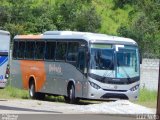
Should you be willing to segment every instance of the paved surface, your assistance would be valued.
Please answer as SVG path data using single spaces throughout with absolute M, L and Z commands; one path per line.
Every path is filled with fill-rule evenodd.
M 11 114 L 9 115 L 5 114 L 7 115 L 0 115 L 0 118 L 2 118 L 2 120 L 4 120 L 8 118 L 16 120 L 138 120 L 138 117 L 140 116 L 134 115 L 131 116 L 127 115 L 108 115 L 100 114 L 92 115 L 94 114 L 90 115 L 92 114 L 87 115 L 83 114 L 79 114 L 75 115 L 76 114 L 72 115 L 74 114 L 64 115 L 55 115 L 51 114 L 35 115 L 37 114 L 33 115 L 34 114 L 27 115 L 29 114 L 25 115 L 16 115 L 12 114 L 11 116 Z
M 87 102 L 82 104 L 77 105 L 62 103 L 52 102 L 48 101 L 28 100 L 10 100 L 0 99 L 0 120 L 139 120 L 137 119 L 151 120 L 155 118 L 155 111 L 157 110 L 148 108 L 138 105 L 134 104 L 126 100 L 121 100 L 113 102 L 99 102 L 91 103 Z
M 155 109 L 151 109 L 146 107 L 134 104 L 129 101 L 125 100 L 120 100 L 113 102 L 98 102 L 100 103 L 95 102 L 93 105 L 93 103 L 81 104 L 77 105 L 62 103 L 53 102 L 47 101 L 29 100 L 0 100 L 0 114 L 155 114 L 156 110 Z

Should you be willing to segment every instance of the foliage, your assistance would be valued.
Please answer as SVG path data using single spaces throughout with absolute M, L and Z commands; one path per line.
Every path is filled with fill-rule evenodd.
M 18 34 L 33 34 L 42 33 L 48 30 L 71 30 L 80 31 L 97 32 L 114 35 L 118 35 L 131 38 L 137 41 L 144 57 L 156 57 L 160 58 L 160 4 L 159 0 L 98 0 L 40 0 L 1 0 L 0 9 L 0 29 L 7 30 L 11 32 L 12 38 Z
M 1 15 L 0 22 L 1 29 L 4 29 L 10 31 L 12 35 L 12 37 L 17 34 L 37 33 L 41 33 L 47 30 L 71 30 L 88 31 L 95 32 L 100 26 L 100 16 L 97 15 L 96 11 L 92 5 L 90 0 L 60 0 L 62 1 L 56 0 L 45 0 L 47 1 L 38 0 L 39 1 L 37 4 L 37 0 L 28 1 L 29 0 L 16 0 L 16 2 L 13 0 L 9 0 L 5 1 L 2 1 L 2 4 L 0 4 L 0 17 Z M 87 17 L 89 19 L 84 19 Z M 87 6 L 92 6 L 90 7 Z
M 114 3 L 114 5 L 115 3 L 114 8 L 122 8 L 127 4 L 133 4 L 134 2 L 134 0 L 113 0 Z
M 137 101 L 135 101 L 135 103 L 146 106 L 147 107 L 149 107 L 156 108 L 157 102 L 157 91 L 153 90 L 144 89 L 140 89 L 140 92 L 139 97 Z
M 136 4 L 134 4 L 134 11 L 131 11 L 129 14 L 130 19 L 129 24 L 129 26 L 122 24 L 117 31 L 121 36 L 129 37 L 135 39 L 138 43 L 140 47 L 143 57 L 149 57 L 156 58 L 160 58 L 160 20 L 159 22 L 160 16 L 160 4 L 158 0 L 145 0 L 141 1 L 137 0 Z
M 54 15 L 53 19 L 56 26 L 58 30 L 70 30 L 85 31 L 96 32 L 97 29 L 100 28 L 100 16 L 98 16 L 95 10 L 94 5 L 93 7 L 89 1 L 87 1 L 87 2 L 83 0 L 75 0 L 69 1 L 71 0 L 66 0 L 65 2 L 59 3 L 61 2 L 56 2 L 56 4 L 54 8 Z M 90 7 L 87 6 L 89 5 Z
M 17 88 L 15 88 L 11 86 L 7 86 L 6 88 L 2 89 L 0 89 L 0 94 L 1 94 L 0 98 L 7 99 L 17 98 L 24 99 L 28 99 L 29 98 L 28 91 L 24 90 L 21 90 Z

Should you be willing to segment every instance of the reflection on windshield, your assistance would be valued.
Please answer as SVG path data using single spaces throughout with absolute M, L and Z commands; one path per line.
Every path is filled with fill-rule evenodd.
M 104 70 L 102 69 L 107 70 L 112 70 L 114 69 L 113 56 L 113 50 L 111 49 L 105 49 L 95 48 L 91 48 L 91 55 L 90 68 L 93 69 L 99 69 Z
M 138 51 L 135 47 L 131 47 L 127 46 L 126 48 L 120 48 L 117 53 L 117 77 L 120 78 L 126 78 L 135 77 L 139 75 L 138 62 L 139 62 L 138 57 Z

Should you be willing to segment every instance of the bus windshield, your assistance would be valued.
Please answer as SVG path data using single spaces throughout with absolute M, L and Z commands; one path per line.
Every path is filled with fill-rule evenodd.
M 122 45 L 124 46 L 116 47 L 116 59 L 117 65 L 116 69 L 117 73 L 116 71 L 117 75 L 116 73 L 117 78 L 128 78 L 135 77 L 139 76 L 139 65 L 138 52 L 138 48 L 134 46 L 126 46 Z
M 113 54 L 114 52 L 112 48 L 111 49 L 111 44 L 110 46 L 108 45 L 92 45 L 91 48 L 91 54 L 90 69 L 108 70 L 113 70 L 114 68 L 113 58 L 114 54 Z
M 118 78 L 131 78 L 139 76 L 139 65 L 138 52 L 138 48 L 135 46 L 119 45 L 115 45 L 97 44 L 93 44 L 91 45 L 90 54 L 90 59 L 89 72 L 103 77 Z

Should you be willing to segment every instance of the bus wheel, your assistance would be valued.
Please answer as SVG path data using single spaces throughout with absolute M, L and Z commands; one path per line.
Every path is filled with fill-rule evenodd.
M 71 101 L 68 101 L 72 104 L 76 103 L 75 93 L 75 89 L 74 85 L 71 85 L 70 89 L 69 90 L 69 100 Z
M 34 82 L 31 82 L 29 85 L 29 95 L 31 99 L 36 99 L 36 95 L 37 97 L 35 90 L 35 86 Z

